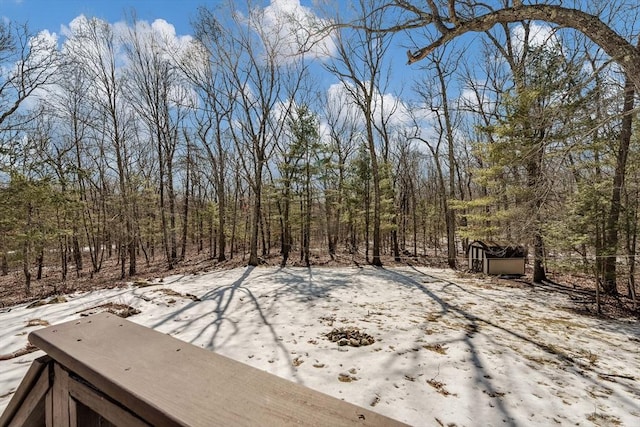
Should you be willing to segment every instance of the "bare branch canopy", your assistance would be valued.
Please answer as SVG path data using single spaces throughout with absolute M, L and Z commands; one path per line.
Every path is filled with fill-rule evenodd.
M 411 2 L 400 0 L 395 0 L 395 6 L 416 17 L 410 20 L 412 28 L 417 28 L 416 21 L 421 21 L 422 26 L 433 25 L 441 35 L 435 41 L 427 46 L 407 52 L 409 64 L 422 60 L 437 48 L 462 35 L 471 32 L 485 32 L 497 24 L 502 24 L 530 20 L 535 20 L 549 22 L 563 27 L 572 28 L 583 33 L 598 45 L 614 60 L 623 68 L 638 90 L 640 90 L 640 52 L 633 42 L 625 39 L 597 16 L 577 9 L 573 9 L 560 6 L 543 4 L 524 5 L 519 1 L 514 1 L 514 6 L 493 11 L 480 15 L 465 16 L 456 10 L 456 0 L 449 0 L 446 12 L 449 16 L 443 16 L 444 11 L 438 9 L 434 1 L 427 1 L 430 11 L 423 10 Z

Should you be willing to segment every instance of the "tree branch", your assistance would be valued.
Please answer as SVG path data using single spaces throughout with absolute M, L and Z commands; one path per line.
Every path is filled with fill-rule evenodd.
M 470 32 L 482 32 L 487 31 L 497 24 L 534 20 L 544 21 L 580 31 L 597 44 L 623 68 L 636 87 L 640 90 L 640 50 L 626 40 L 603 22 L 598 17 L 579 10 L 550 5 L 523 5 L 516 1 L 516 7 L 502 9 L 464 21 L 460 21 L 453 28 L 449 28 L 436 40 L 427 46 L 414 51 L 408 51 L 408 64 L 422 60 L 439 47 L 457 37 Z M 430 22 L 435 24 L 435 18 Z

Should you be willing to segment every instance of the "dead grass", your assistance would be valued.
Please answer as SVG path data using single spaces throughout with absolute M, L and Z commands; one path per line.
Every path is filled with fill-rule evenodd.
M 142 258 L 138 258 L 138 273 L 133 277 L 128 277 L 123 280 L 120 276 L 120 266 L 115 255 L 110 259 L 105 260 L 100 271 L 92 273 L 88 267 L 79 272 L 69 271 L 66 280 L 61 280 L 61 273 L 56 264 L 45 266 L 43 279 L 32 281 L 30 293 L 25 292 L 23 272 L 21 266 L 11 265 L 9 274 L 0 277 L 0 307 L 7 307 L 26 302 L 41 301 L 52 296 L 74 292 L 84 292 L 99 289 L 108 289 L 127 286 L 131 282 L 140 287 L 152 286 L 158 284 L 154 279 L 176 274 L 196 274 L 245 266 L 248 260 L 241 255 L 236 255 L 233 259 L 221 262 L 212 259 L 205 253 L 191 250 L 184 259 L 168 271 L 165 260 L 160 256 L 147 262 Z M 629 299 L 624 297 L 603 299 L 603 313 L 596 313 L 595 302 L 574 307 L 573 311 L 582 314 L 618 318 L 631 316 L 640 317 L 640 309 L 634 309 Z M 360 266 L 368 265 L 363 253 L 350 254 L 343 251 L 332 258 L 323 249 L 312 250 L 311 266 L 334 267 Z M 447 262 L 445 257 L 434 255 L 433 251 L 428 251 L 427 256 L 403 257 L 399 263 L 387 254 L 382 256 L 382 262 L 386 267 L 407 266 L 422 266 L 445 268 Z M 487 278 L 483 281 L 473 280 L 475 285 L 481 287 L 516 287 L 529 288 L 533 286 L 526 277 L 512 280 L 473 274 L 462 270 L 454 273 L 463 280 Z M 578 296 L 594 289 L 593 280 L 587 277 L 566 274 L 562 275 L 555 274 L 550 277 L 562 286 L 563 291 L 575 291 Z M 274 249 L 273 254 L 262 259 L 263 265 L 280 266 L 281 256 Z M 437 321 L 439 317 L 433 313 L 427 316 L 428 321 Z M 293 258 L 287 266 L 303 265 Z M 622 284 L 618 292 L 625 293 Z M 57 258 L 52 256 L 51 262 Z
M 111 303 L 108 303 L 96 306 L 77 312 L 83 317 L 92 315 L 103 312 L 107 312 L 123 318 L 126 318 L 133 315 L 139 314 L 140 310 L 125 304 Z
M 223 270 L 246 266 L 248 258 L 243 258 L 242 254 L 236 255 L 232 259 L 221 262 L 210 258 L 206 252 L 199 253 L 192 249 L 188 253 L 184 260 L 178 263 L 170 271 L 161 255 L 149 261 L 148 265 L 142 257 L 138 259 L 138 270 L 135 276 L 122 279 L 120 275 L 121 270 L 115 252 L 113 258 L 105 260 L 100 271 L 92 273 L 88 267 L 79 272 L 69 271 L 66 280 L 61 280 L 61 269 L 55 264 L 46 266 L 41 280 L 32 280 L 30 292 L 26 293 L 21 265 L 10 265 L 9 274 L 0 277 L 0 307 L 6 307 L 28 302 L 43 300 L 56 295 L 75 292 L 83 292 L 100 289 L 109 289 L 127 286 L 131 282 L 140 287 L 152 286 L 158 284 L 151 282 L 155 279 L 177 274 L 196 274 L 218 270 Z M 338 253 L 332 260 L 323 250 L 312 250 L 311 265 L 329 267 L 362 266 L 367 264 L 363 254 Z M 389 267 L 410 265 L 419 266 L 443 266 L 437 258 L 421 256 L 417 258 L 409 257 L 397 263 L 391 256 L 385 255 L 381 257 L 384 265 Z M 273 254 L 262 259 L 262 265 L 279 266 L 282 258 L 274 249 Z M 293 259 L 287 266 L 303 266 L 297 260 Z M 51 262 L 58 258 L 51 256 Z M 85 259 L 86 265 L 89 266 L 89 260 Z
M 622 425 L 620 419 L 614 416 L 595 412 L 588 415 L 586 418 L 597 426 L 617 426 Z
M 26 327 L 46 326 L 50 326 L 50 324 L 48 321 L 41 319 L 31 319 L 27 322 Z
M 445 384 L 433 378 L 425 381 L 434 388 L 438 393 L 443 395 L 444 396 L 457 396 L 457 394 L 452 393 L 448 391 L 445 387 Z
M 338 379 L 340 382 L 344 382 L 348 383 L 359 380 L 358 379 L 358 378 L 348 373 L 340 373 L 338 377 Z
M 183 294 L 172 289 L 168 288 L 162 288 L 157 290 L 157 291 L 162 293 L 167 296 L 176 297 L 187 299 L 190 299 L 194 301 L 201 301 L 199 300 L 201 299 L 194 295 L 187 293 Z
M 38 347 L 35 346 L 30 343 L 29 342 L 26 346 L 21 349 L 11 353 L 5 354 L 0 354 L 0 360 L 9 360 L 15 358 L 20 357 L 24 355 L 32 353 L 39 350 Z
M 598 355 L 590 351 L 584 351 L 584 350 L 580 352 L 583 357 L 588 361 L 590 365 L 594 366 L 597 364 L 598 360 Z
M 422 347 L 428 350 L 441 354 L 446 354 L 448 348 L 438 343 L 435 344 L 431 344 L 423 345 Z
M 429 322 L 435 322 L 437 321 L 442 317 L 436 313 L 430 313 L 426 315 L 425 316 L 425 320 L 427 320 Z

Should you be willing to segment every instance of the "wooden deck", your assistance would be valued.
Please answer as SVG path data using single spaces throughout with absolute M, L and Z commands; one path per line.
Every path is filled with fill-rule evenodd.
M 45 414 L 45 424 L 29 423 L 25 425 L 43 425 L 204 426 L 302 425 L 325 426 L 357 425 L 384 426 L 404 425 L 399 422 L 249 366 L 107 313 L 105 313 L 31 332 L 29 341 L 46 352 L 53 362 L 52 383 L 49 391 L 43 383 L 36 395 L 23 392 L 21 399 L 24 403 L 31 394 L 31 405 L 38 410 L 37 418 Z M 41 366 L 29 379 L 32 390 L 43 370 Z M 12 407 L 14 413 L 29 411 L 23 404 L 15 403 Z M 0 427 L 14 425 L 3 417 Z

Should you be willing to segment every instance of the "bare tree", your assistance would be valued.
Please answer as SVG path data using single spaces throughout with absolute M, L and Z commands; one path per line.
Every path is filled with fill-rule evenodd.
M 11 118 L 15 119 L 21 105 L 39 89 L 54 82 L 59 61 L 59 57 L 54 41 L 44 33 L 36 34 L 31 33 L 26 25 L 17 25 L 2 21 L 0 25 L 0 133 L 6 132 L 12 128 L 20 127 L 25 122 L 8 124 Z
M 275 23 L 276 29 L 265 21 L 264 10 L 255 8 L 250 4 L 248 21 L 236 13 L 221 23 L 222 32 L 217 39 L 217 53 L 220 57 L 220 66 L 224 68 L 234 99 L 230 117 L 233 124 L 229 129 L 234 139 L 241 164 L 252 191 L 253 202 L 249 241 L 249 265 L 258 265 L 260 261 L 258 256 L 259 236 L 264 231 L 263 222 L 263 184 L 265 171 L 273 151 L 275 141 L 279 139 L 287 122 L 280 119 L 287 116 L 293 107 L 296 93 L 299 89 L 305 64 L 294 58 L 283 58 L 280 52 L 286 42 L 283 33 L 278 26 L 284 25 L 285 21 Z M 263 253 L 267 249 L 263 243 Z
M 173 268 L 177 260 L 177 210 L 176 191 L 174 186 L 175 176 L 175 157 L 181 141 L 181 129 L 188 111 L 188 89 L 182 84 L 177 67 L 172 60 L 179 55 L 180 46 L 173 45 L 172 40 L 167 38 L 144 22 L 139 22 L 134 20 L 130 23 L 128 33 L 124 41 L 124 48 L 129 60 L 125 82 L 128 89 L 125 93 L 130 105 L 144 121 L 149 135 L 156 145 L 159 170 L 159 193 L 160 213 L 165 253 L 169 269 Z
M 348 104 L 344 91 L 337 92 L 333 91 L 328 94 L 326 101 L 323 115 L 327 126 L 328 150 L 331 165 L 324 170 L 323 180 L 325 195 L 325 204 L 329 255 L 334 258 L 336 254 L 338 240 L 342 237 L 342 219 L 346 197 L 345 184 L 347 176 L 348 161 L 352 156 L 356 149 L 355 141 L 358 130 L 358 122 L 354 109 L 344 107 Z M 350 237 L 348 245 L 350 253 L 355 251 L 355 242 Z
M 185 57 L 181 63 L 183 72 L 198 93 L 200 104 L 195 116 L 197 137 L 205 151 L 212 170 L 211 179 L 216 191 L 218 228 L 217 261 L 226 260 L 227 244 L 226 217 L 227 213 L 227 175 L 231 153 L 229 129 L 233 98 L 233 77 L 226 74 L 232 70 L 224 66 L 224 56 L 218 54 L 221 33 L 219 22 L 212 11 L 202 7 L 194 24 L 197 43 L 193 43 L 189 62 Z
M 364 138 L 368 149 L 370 158 L 374 200 L 372 264 L 378 266 L 382 266 L 381 255 L 381 232 L 382 198 L 380 161 L 377 147 L 379 136 L 376 131 L 376 102 L 379 94 L 385 68 L 384 57 L 389 47 L 390 38 L 384 34 L 356 29 L 342 28 L 337 37 L 337 58 L 326 67 L 342 81 L 344 90 L 350 94 L 350 101 L 356 105 L 362 116 Z M 375 11 L 377 2 L 366 2 L 362 0 L 354 4 L 355 13 L 363 17 L 366 28 L 375 28 L 381 26 L 383 15 L 377 12 L 369 13 L 370 8 Z
M 496 25 L 526 21 L 543 21 L 579 31 L 587 36 L 600 47 L 625 70 L 636 89 L 640 89 L 640 51 L 635 46 L 633 41 L 618 33 L 614 27 L 602 20 L 606 11 L 601 7 L 595 15 L 583 10 L 539 2 L 531 4 L 523 4 L 522 0 L 507 0 L 495 6 L 485 2 L 460 0 L 439 1 L 429 0 L 425 3 L 405 0 L 392 0 L 373 6 L 369 9 L 395 17 L 387 22 L 377 22 L 375 26 L 363 19 L 341 24 L 376 32 L 389 33 L 425 28 L 429 30 L 432 37 L 426 46 L 407 51 L 408 63 L 415 63 L 427 57 L 436 49 L 454 39 L 468 33 L 486 32 Z M 629 16 L 639 9 L 637 3 L 632 2 L 619 9 Z M 619 6 L 616 1 L 612 5 Z
M 414 136 L 425 144 L 433 157 L 435 163 L 445 220 L 447 245 L 447 253 L 448 265 L 452 268 L 456 268 L 456 218 L 455 211 L 451 206 L 451 202 L 456 196 L 456 184 L 455 175 L 456 165 L 454 132 L 459 125 L 460 117 L 457 113 L 457 108 L 453 100 L 449 100 L 448 86 L 459 64 L 456 59 L 457 55 L 452 55 L 448 57 L 443 53 L 432 56 L 425 67 L 426 75 L 415 83 L 415 93 L 419 95 L 423 108 L 428 108 L 430 115 L 433 119 L 433 127 L 436 135 L 418 135 Z M 420 130 L 423 111 L 417 111 L 418 116 L 414 118 L 417 130 Z M 444 145 L 444 156 L 442 151 Z
M 118 54 L 120 47 L 119 41 L 112 28 L 108 23 L 94 18 L 89 20 L 85 19 L 73 28 L 73 33 L 65 44 L 65 50 L 70 60 L 76 62 L 92 83 L 89 96 L 100 113 L 98 120 L 94 123 L 98 137 L 106 141 L 114 156 L 119 193 L 118 219 L 120 227 L 118 252 L 119 251 L 122 279 L 127 275 L 126 265 L 127 257 L 129 261 L 128 275 L 136 274 L 136 252 L 138 239 L 130 185 L 129 156 L 131 139 L 131 111 L 126 108 L 121 74 L 117 66 Z M 101 153 L 102 159 L 106 158 L 106 151 Z

